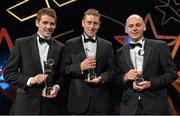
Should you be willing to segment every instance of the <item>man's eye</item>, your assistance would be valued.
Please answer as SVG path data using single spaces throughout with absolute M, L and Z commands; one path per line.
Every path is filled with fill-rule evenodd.
M 128 25 L 129 28 L 130 26 L 130 28 L 135 26 L 133 25 Z

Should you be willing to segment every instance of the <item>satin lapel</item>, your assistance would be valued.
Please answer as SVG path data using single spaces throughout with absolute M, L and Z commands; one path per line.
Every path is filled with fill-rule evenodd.
M 97 62 L 96 60 L 97 63 L 100 57 L 102 52 L 99 50 L 103 50 L 103 46 L 100 38 L 99 40 L 97 36 L 97 47 L 96 54 L 96 58 Z
M 151 49 L 150 42 L 149 43 L 148 39 L 145 39 L 144 52 L 144 59 L 143 68 L 144 70 L 147 63 L 150 53 Z
M 55 53 L 55 45 L 54 47 L 55 42 L 54 44 L 55 41 L 51 40 L 51 45 L 49 47 L 47 59 L 52 59 L 55 60 L 53 58 L 55 57 L 53 56 Z
M 86 54 L 84 48 L 83 41 L 82 40 L 82 36 L 80 36 L 77 40 L 77 44 L 76 48 L 73 48 L 80 52 L 80 61 L 84 60 L 86 58 Z
M 37 42 L 36 33 L 35 35 L 32 39 L 31 43 L 31 47 L 32 57 L 33 63 L 35 67 L 35 71 L 40 72 L 38 73 L 42 72 L 41 64 L 40 59 L 39 51 Z
M 132 69 L 134 69 L 134 67 L 131 60 L 130 55 L 130 47 L 131 46 L 127 45 L 125 47 L 125 53 L 124 51 L 125 55 L 125 58 L 129 67 Z
M 86 57 L 86 56 L 83 43 L 82 39 L 82 35 L 76 38 L 74 39 L 76 39 L 73 44 L 75 45 L 72 46 L 72 50 L 76 52 L 78 56 L 77 59 L 78 62 L 81 61 L 79 62 L 83 61 Z M 80 95 L 82 91 L 82 87 L 84 86 L 82 82 L 79 82 L 82 80 L 77 79 L 73 79 L 74 83 L 76 83 L 77 84 L 76 89 L 77 89 L 76 94 L 79 95 Z

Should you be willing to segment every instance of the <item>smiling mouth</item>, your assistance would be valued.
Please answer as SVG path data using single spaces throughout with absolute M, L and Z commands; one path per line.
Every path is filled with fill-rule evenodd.
M 134 33 L 131 34 L 133 35 L 138 35 L 138 32 Z
M 50 31 L 46 31 L 43 33 L 52 33 Z

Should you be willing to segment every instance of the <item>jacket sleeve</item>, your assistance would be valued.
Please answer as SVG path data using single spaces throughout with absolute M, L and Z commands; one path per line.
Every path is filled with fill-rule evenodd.
M 66 43 L 64 49 L 62 57 L 61 68 L 61 72 L 63 72 L 63 75 L 66 79 L 66 77 L 71 78 L 82 78 L 84 76 L 82 72 L 81 73 L 80 64 L 81 62 L 80 61 L 74 62 L 72 60 L 73 56 L 71 54 L 71 49 L 70 49 L 72 46 L 72 44 L 68 43 Z
M 107 54 L 107 61 L 104 62 L 107 62 L 106 68 L 105 72 L 102 72 L 101 74 L 102 80 L 103 78 L 103 83 L 107 83 L 113 81 L 115 74 L 115 60 L 114 51 L 112 45 L 113 44 L 110 44 L 107 49 L 106 53 L 104 54 Z
M 162 68 L 161 71 L 162 69 L 162 74 L 160 75 L 156 75 L 156 77 L 149 77 L 149 79 L 151 83 L 151 89 L 154 89 L 152 90 L 157 89 L 164 88 L 169 84 L 177 79 L 178 77 L 176 72 L 177 72 L 176 66 L 171 55 L 170 49 L 166 43 L 164 41 L 160 46 L 159 44 L 160 48 L 160 67 Z
M 8 59 L 7 63 L 3 71 L 4 75 L 3 74 L 4 79 L 8 81 L 11 85 L 14 85 L 18 87 L 19 88 L 24 89 L 26 86 L 26 84 L 28 80 L 30 77 L 27 76 L 21 73 L 20 68 L 22 62 L 20 50 L 20 44 L 19 46 L 20 42 L 19 44 L 20 41 L 17 40 L 16 39 L 15 44 Z

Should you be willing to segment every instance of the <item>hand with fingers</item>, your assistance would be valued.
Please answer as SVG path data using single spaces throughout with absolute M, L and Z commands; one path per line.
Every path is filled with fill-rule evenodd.
M 151 85 L 150 81 L 143 81 L 138 83 L 138 86 L 137 84 L 134 80 L 133 85 L 133 89 L 140 91 L 142 91 L 151 87 Z
M 88 83 L 94 84 L 98 84 L 102 83 L 102 77 L 100 76 L 97 77 L 90 80 L 86 79 L 85 81 Z
M 50 91 L 50 94 L 46 94 L 46 89 L 44 88 L 42 92 L 42 96 L 48 98 L 53 98 L 57 96 L 59 89 L 57 86 L 58 85 L 54 85 Z
M 135 80 L 138 74 L 138 72 L 136 70 L 132 69 L 128 71 L 125 75 L 123 79 L 124 81 Z
M 40 84 L 46 81 L 46 80 L 48 76 L 47 74 L 38 74 L 32 78 L 30 84 L 32 85 L 36 84 Z
M 88 57 L 82 61 L 80 65 L 82 71 L 86 70 L 93 69 L 96 67 L 96 59 L 92 57 Z

